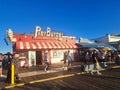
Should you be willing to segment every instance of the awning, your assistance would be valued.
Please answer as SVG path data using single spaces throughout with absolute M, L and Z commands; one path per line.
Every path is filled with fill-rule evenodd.
M 101 48 L 105 46 L 105 44 L 101 43 L 79 43 L 77 44 L 79 47 L 88 48 Z
M 112 50 L 118 50 L 116 48 L 108 44 L 102 43 L 77 43 L 78 48 L 79 47 L 88 48 L 103 48 L 107 47 L 111 49 Z
M 75 45 L 76 44 L 66 42 L 54 41 L 56 42 L 51 41 L 51 42 L 44 41 L 40 42 L 25 42 L 19 41 L 21 42 L 16 42 L 16 47 L 14 48 L 22 50 L 20 49 L 74 49 L 78 47 Z

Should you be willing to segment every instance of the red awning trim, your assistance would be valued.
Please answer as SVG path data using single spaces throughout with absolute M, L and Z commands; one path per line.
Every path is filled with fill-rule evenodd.
M 55 43 L 51 42 L 49 43 L 53 46 L 51 47 L 58 48 L 53 44 Z
M 61 48 L 65 48 L 65 47 L 61 42 L 57 42 L 58 44 L 58 46 L 59 44 Z
M 46 42 L 46 43 L 51 50 L 52 48 L 52 47 L 50 43 L 48 42 Z
M 45 43 L 43 42 L 41 42 L 41 43 L 43 47 L 42 48 L 46 49 L 47 47 Z
M 40 43 L 38 42 L 36 42 L 37 45 L 39 49 L 42 49 L 42 47 Z
M 36 43 L 32 43 L 32 45 L 33 49 L 37 49 L 37 47 Z
M 16 42 L 16 49 L 70 49 L 77 48 L 77 46 L 75 44 L 66 42 L 59 42 L 61 41 L 54 42 L 50 41 L 52 42 L 47 42 L 44 41 L 40 42 Z

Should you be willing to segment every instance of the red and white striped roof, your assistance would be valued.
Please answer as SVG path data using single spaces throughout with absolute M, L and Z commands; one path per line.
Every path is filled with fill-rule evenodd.
M 19 50 L 24 49 L 73 49 L 78 47 L 75 45 L 76 44 L 66 42 L 62 42 L 58 41 L 52 42 L 53 41 L 49 42 L 45 41 L 37 42 L 25 42 L 19 41 L 21 42 L 16 42 L 16 49 L 21 49 Z

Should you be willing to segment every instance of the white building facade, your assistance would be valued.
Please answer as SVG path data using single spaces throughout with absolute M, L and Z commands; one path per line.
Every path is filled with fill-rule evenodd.
M 96 41 L 94 42 L 102 43 L 109 44 L 115 47 L 116 49 L 120 50 L 120 35 L 116 35 L 114 34 L 112 35 L 108 34 L 104 36 L 99 38 L 93 39 Z

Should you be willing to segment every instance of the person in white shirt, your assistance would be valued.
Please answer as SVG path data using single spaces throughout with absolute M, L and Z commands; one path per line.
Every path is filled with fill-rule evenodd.
M 48 51 L 45 52 L 44 60 L 45 66 L 44 71 L 48 71 L 49 69 L 49 60 L 48 55 Z
M 71 71 L 71 65 L 73 60 L 72 59 L 70 51 L 68 51 L 68 71 Z

